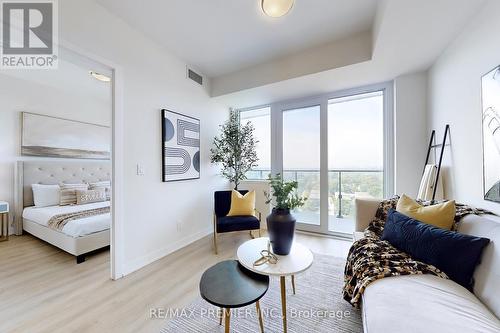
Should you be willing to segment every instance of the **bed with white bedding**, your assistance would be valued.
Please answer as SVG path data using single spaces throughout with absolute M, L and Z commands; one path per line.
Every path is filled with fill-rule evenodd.
M 15 225 L 17 234 L 27 232 L 38 238 L 47 242 L 75 256 L 77 263 L 85 262 L 85 255 L 98 249 L 108 247 L 110 243 L 110 229 L 111 225 L 110 200 L 106 201 L 77 205 L 69 205 L 65 206 L 55 205 L 40 207 L 35 206 L 32 188 L 33 184 L 48 185 L 91 183 L 107 181 L 111 181 L 111 163 L 107 161 L 24 161 L 18 163 L 16 173 L 16 184 Z M 86 214 L 91 216 L 78 216 L 63 223 L 60 228 L 56 228 L 50 223 L 51 219 L 60 217 L 68 214 L 76 215 L 90 211 L 100 211 L 100 214 Z
M 25 208 L 23 212 L 23 218 L 26 220 L 37 223 L 48 228 L 48 221 L 53 217 L 60 214 L 65 214 L 105 207 L 110 207 L 110 201 L 106 201 L 104 202 L 99 202 L 82 205 L 60 206 L 56 206 L 42 207 L 38 208 L 34 206 Z M 74 238 L 83 236 L 110 229 L 111 221 L 111 216 L 110 212 L 105 214 L 97 215 L 74 220 L 70 221 L 62 228 L 61 232 Z

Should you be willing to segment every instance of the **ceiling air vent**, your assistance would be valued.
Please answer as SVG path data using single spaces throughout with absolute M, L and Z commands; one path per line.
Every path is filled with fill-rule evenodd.
M 197 73 L 192 70 L 188 68 L 188 78 L 189 78 L 197 83 L 201 85 L 203 85 L 203 77 Z

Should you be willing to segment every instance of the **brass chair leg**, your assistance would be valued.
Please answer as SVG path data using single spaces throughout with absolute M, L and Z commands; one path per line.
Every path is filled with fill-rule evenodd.
M 256 304 L 256 309 L 258 316 L 259 323 L 260 327 L 260 332 L 263 333 L 264 333 L 263 320 L 259 301 L 257 301 Z
M 214 246 L 214 250 L 216 255 L 218 254 L 217 241 L 217 234 L 214 230 L 213 240 Z
M 296 294 L 295 287 L 295 278 L 293 274 L 291 277 L 291 279 L 293 292 L 294 296 Z
M 213 237 L 214 249 L 216 255 L 218 254 L 217 243 L 217 233 L 216 216 L 214 212 L 213 219 L 214 233 Z
M 254 239 L 255 237 L 253 235 L 251 229 L 249 232 L 251 238 Z
M 224 312 L 223 308 L 220 308 L 218 313 L 219 317 L 219 324 L 221 327 L 222 323 L 223 317 L 224 316 Z
M 230 309 L 226 309 L 224 310 L 225 314 L 225 333 L 229 333 L 230 331 Z
M 261 212 L 257 211 L 258 213 L 259 227 L 258 232 L 259 238 L 262 237 L 261 234 L 261 228 L 262 220 L 262 216 Z

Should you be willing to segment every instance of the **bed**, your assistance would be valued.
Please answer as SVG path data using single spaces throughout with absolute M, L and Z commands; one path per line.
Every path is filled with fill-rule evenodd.
M 17 164 L 16 181 L 16 228 L 18 233 L 26 232 L 63 250 L 75 256 L 78 264 L 84 262 L 87 254 L 110 245 L 110 235 L 111 217 L 110 213 L 76 219 L 69 222 L 59 231 L 48 226 L 48 220 L 57 215 L 105 207 L 109 207 L 110 201 L 101 202 L 72 206 L 63 206 L 35 207 L 33 200 L 32 184 L 54 185 L 64 183 L 72 184 L 77 183 L 88 183 L 111 180 L 111 163 L 107 161 L 24 161 Z

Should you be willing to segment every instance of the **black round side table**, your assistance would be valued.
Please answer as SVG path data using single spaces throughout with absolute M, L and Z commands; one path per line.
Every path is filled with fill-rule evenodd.
M 240 265 L 238 261 L 234 260 L 228 260 L 219 263 L 206 270 L 202 276 L 200 282 L 200 293 L 202 298 L 214 306 L 220 307 L 224 314 L 225 322 L 225 332 L 228 333 L 230 328 L 230 309 L 242 307 L 255 303 L 261 332 L 264 332 L 263 325 L 263 321 L 259 301 L 267 292 L 269 285 L 269 276 L 261 275 L 250 271 Z M 221 315 L 219 324 L 222 325 L 222 315 Z

